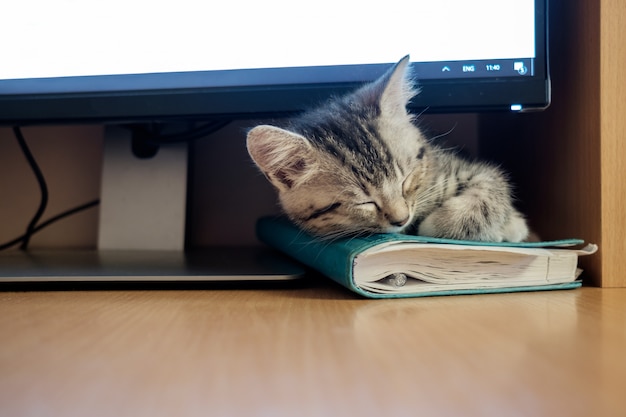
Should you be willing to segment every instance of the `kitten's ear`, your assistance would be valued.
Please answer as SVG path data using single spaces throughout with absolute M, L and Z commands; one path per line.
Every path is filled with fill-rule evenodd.
M 392 113 L 400 111 L 401 113 L 406 114 L 406 108 L 411 98 L 417 94 L 410 76 L 410 68 L 409 66 L 410 58 L 408 54 L 398 62 L 390 71 L 388 80 L 380 101 L 381 109 L 384 112 L 390 112 Z
M 272 184 L 280 190 L 285 190 L 304 180 L 315 164 L 315 152 L 309 141 L 302 136 L 284 129 L 267 125 L 261 125 L 250 130 L 247 136 L 247 146 L 250 156 Z
M 406 108 L 411 98 L 418 93 L 411 78 L 411 73 L 409 64 L 410 60 L 409 54 L 398 62 L 376 81 L 362 91 L 363 97 L 366 101 L 374 101 L 379 107 L 382 113 L 388 116 L 404 116 L 408 115 Z

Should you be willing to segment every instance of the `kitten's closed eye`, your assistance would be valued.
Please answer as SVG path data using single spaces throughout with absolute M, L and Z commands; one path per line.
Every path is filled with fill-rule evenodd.
M 410 198 L 411 195 L 416 192 L 420 186 L 421 180 L 420 182 L 421 176 L 418 172 L 413 172 L 402 182 L 402 192 L 405 198 Z
M 355 205 L 356 208 L 373 213 L 380 211 L 380 207 L 374 202 L 363 202 L 365 203 L 360 203 Z
M 308 216 L 305 220 L 308 221 L 318 218 L 323 215 L 334 211 L 340 207 L 341 203 L 337 202 L 323 207 L 324 208 L 314 210 L 313 213 Z

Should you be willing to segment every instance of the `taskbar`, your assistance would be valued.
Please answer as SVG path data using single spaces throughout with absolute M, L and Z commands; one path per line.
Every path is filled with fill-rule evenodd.
M 412 63 L 415 76 L 419 79 L 448 79 L 481 78 L 518 77 L 527 77 L 535 75 L 534 58 L 520 58 L 518 59 L 471 60 L 459 61 L 417 62 Z

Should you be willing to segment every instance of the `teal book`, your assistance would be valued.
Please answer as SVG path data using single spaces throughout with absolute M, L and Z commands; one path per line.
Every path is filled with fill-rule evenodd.
M 569 289 L 581 286 L 579 278 L 578 257 L 595 253 L 598 248 L 593 244 L 584 245 L 584 241 L 577 239 L 542 242 L 524 242 L 520 243 L 467 241 L 398 234 L 378 234 L 327 240 L 308 234 L 283 217 L 263 217 L 257 221 L 257 236 L 264 243 L 286 254 L 362 296 L 373 298 L 392 298 L 425 296 Z

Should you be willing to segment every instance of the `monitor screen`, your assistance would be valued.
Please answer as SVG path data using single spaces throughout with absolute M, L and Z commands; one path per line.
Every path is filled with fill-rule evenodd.
M 549 103 L 549 84 L 546 41 L 546 0 L 419 0 L 407 1 L 321 0 L 305 3 L 282 0 L 232 0 L 216 3 L 197 0 L 109 0 L 105 2 L 89 0 L 23 0 L 7 3 L 2 10 L 6 18 L 0 26 L 3 60 L 0 66 L 0 124 L 94 121 L 116 122 L 178 118 L 245 117 L 287 114 L 300 111 L 330 95 L 349 90 L 382 74 L 393 63 L 409 53 L 421 92 L 411 106 L 432 111 L 521 110 L 543 108 Z

